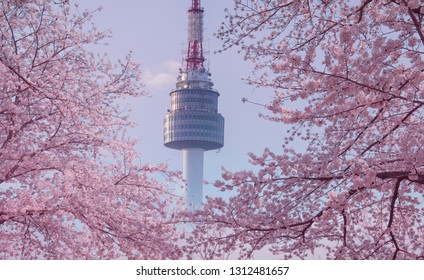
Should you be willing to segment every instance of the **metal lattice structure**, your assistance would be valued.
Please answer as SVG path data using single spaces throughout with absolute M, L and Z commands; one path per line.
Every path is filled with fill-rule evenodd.
M 200 0 L 192 0 L 192 6 L 188 12 L 188 45 L 186 63 L 187 61 L 187 70 L 202 70 L 203 68 L 204 57 L 203 56 L 203 15 L 204 11 L 200 5 Z

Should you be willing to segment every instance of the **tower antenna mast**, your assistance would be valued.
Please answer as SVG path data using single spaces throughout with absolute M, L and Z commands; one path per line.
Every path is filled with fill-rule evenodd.
M 203 70 L 204 66 L 203 64 L 205 60 L 203 54 L 203 27 L 204 23 L 203 19 L 204 15 L 204 11 L 201 5 L 200 0 L 192 0 L 192 5 L 188 11 L 188 45 L 186 61 L 186 70 L 196 70 L 200 71 Z

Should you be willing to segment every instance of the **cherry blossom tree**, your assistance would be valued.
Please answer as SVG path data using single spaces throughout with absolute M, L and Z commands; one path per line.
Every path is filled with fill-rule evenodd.
M 0 225 L 0 259 L 74 259 L 146 258 L 151 259 L 177 258 L 181 255 L 178 243 L 179 235 L 172 222 L 178 207 L 178 202 L 169 191 L 167 185 L 179 185 L 178 177 L 166 170 L 165 166 L 141 166 L 134 145 L 134 141 L 125 136 L 125 129 L 131 126 L 124 110 L 118 106 L 124 97 L 137 97 L 143 95 L 139 69 L 129 56 L 115 65 L 105 56 L 97 56 L 90 51 L 92 45 L 99 43 L 109 35 L 91 26 L 92 12 L 80 12 L 66 1 L 40 0 L 2 0 L 0 4 Z
M 276 132 L 276 137 L 282 137 L 282 149 L 278 151 L 265 150 L 262 155 L 250 155 L 250 160 L 254 167 L 252 171 L 231 172 L 224 169 L 223 180 L 214 184 L 223 191 L 232 191 L 237 194 L 227 200 L 222 198 L 210 198 L 204 208 L 191 218 L 197 225 L 191 237 L 189 252 L 199 253 L 199 248 L 211 258 L 222 258 L 232 250 L 242 258 L 252 258 L 257 250 L 267 249 L 282 258 L 373 259 L 424 259 L 424 60 L 424 32 L 423 28 L 424 4 L 417 0 L 360 0 L 356 1 L 332 0 L 235 0 L 234 11 L 228 11 L 227 19 L 217 35 L 223 40 L 223 49 L 235 47 L 245 54 L 245 59 L 256 64 L 253 75 L 248 80 L 253 86 L 274 88 L 275 94 L 271 103 L 266 106 L 270 113 L 262 117 L 289 125 L 289 131 Z M 305 149 L 296 148 L 299 143 L 304 143 Z

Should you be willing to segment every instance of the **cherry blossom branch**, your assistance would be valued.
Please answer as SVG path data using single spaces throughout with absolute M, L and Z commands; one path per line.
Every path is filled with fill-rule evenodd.
M 361 13 L 359 14 L 359 18 L 357 22 L 357 23 L 361 22 L 365 8 L 366 8 L 366 6 L 372 2 L 374 1 L 372 0 L 368 0 L 364 2 L 361 6 L 362 7 L 358 7 L 360 8 L 355 11 Z
M 0 57 L 0 62 L 4 65 L 13 73 L 17 76 L 26 84 L 32 89 L 35 91 L 38 91 L 38 89 L 30 82 L 18 72 L 12 67 L 11 66 L 6 64 L 4 60 Z
M 408 13 L 410 16 L 418 33 L 421 40 L 424 45 L 424 35 L 423 31 L 421 27 L 421 25 L 418 21 L 418 20 L 415 15 L 411 8 L 408 8 Z
M 378 172 L 376 175 L 377 178 L 382 179 L 396 179 L 401 178 L 405 179 L 408 178 L 408 180 L 418 183 L 424 184 L 424 175 L 418 174 L 414 174 L 418 177 L 415 179 L 409 179 L 408 176 L 412 173 L 408 171 L 387 171 L 385 172 Z M 346 175 L 345 173 L 345 175 L 327 176 L 319 176 L 315 177 L 307 176 L 293 176 L 281 178 L 275 178 L 272 180 L 277 181 L 295 180 L 320 181 L 324 181 L 328 182 L 328 181 L 344 179 Z M 350 175 L 355 175 L 357 176 L 361 174 L 358 174 L 354 173 Z
M 361 156 L 363 155 L 371 149 L 371 148 L 380 143 L 384 140 L 390 135 L 394 132 L 408 119 L 409 119 L 412 114 L 419 109 L 424 105 L 424 102 L 415 107 L 410 111 L 402 118 L 400 123 L 396 124 L 390 131 L 383 135 L 383 137 L 379 140 L 376 141 L 367 147 L 361 154 Z

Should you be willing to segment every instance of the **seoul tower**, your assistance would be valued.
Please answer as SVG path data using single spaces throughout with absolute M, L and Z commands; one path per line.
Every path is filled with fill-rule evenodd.
M 170 92 L 171 102 L 171 108 L 165 116 L 164 121 L 164 145 L 169 148 L 181 150 L 183 154 L 183 176 L 188 186 L 186 197 L 187 208 L 196 209 L 201 206 L 203 194 L 203 170 L 204 152 L 221 148 L 224 143 L 224 117 L 218 113 L 218 101 L 219 93 L 212 88 L 213 84 L 210 78 L 211 74 L 204 66 L 205 59 L 203 53 L 203 19 L 204 11 L 199 0 L 192 0 L 192 4 L 188 11 L 188 42 L 187 55 L 185 59 L 185 64 L 181 70 L 176 83 L 176 89 Z

